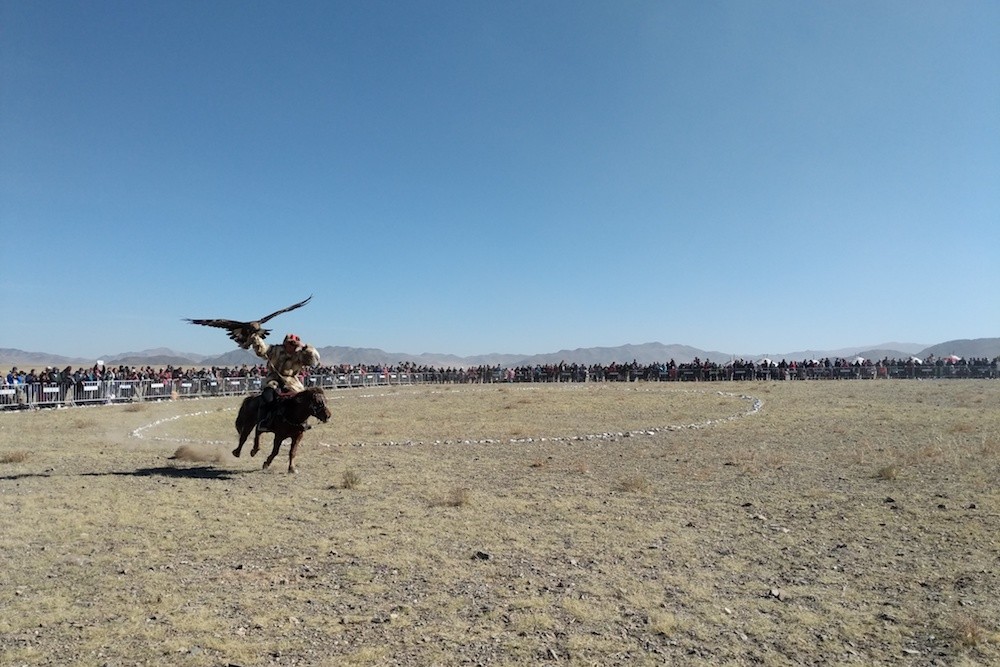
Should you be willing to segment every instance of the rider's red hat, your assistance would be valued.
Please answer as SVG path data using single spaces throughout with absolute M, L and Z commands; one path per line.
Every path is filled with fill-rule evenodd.
M 289 343 L 291 342 L 297 344 L 301 343 L 300 337 L 295 334 L 289 333 L 284 337 L 284 343 Z

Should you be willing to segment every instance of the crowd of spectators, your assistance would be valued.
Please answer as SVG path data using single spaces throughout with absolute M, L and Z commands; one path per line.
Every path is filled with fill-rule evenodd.
M 723 363 L 697 358 L 690 362 L 677 363 L 672 359 L 667 362 L 644 364 L 634 361 L 629 363 L 593 364 L 564 363 L 503 368 L 499 366 L 483 366 L 461 369 L 423 369 L 433 375 L 436 381 L 506 382 L 669 381 L 765 380 L 814 379 L 962 377 L 998 377 L 1000 358 L 986 359 L 930 358 L 884 359 L 879 360 L 831 358 L 788 361 L 732 359 Z
M 932 357 L 882 360 L 832 358 L 785 361 L 732 359 L 722 363 L 696 358 L 691 362 L 677 363 L 672 359 L 666 362 L 643 364 L 634 360 L 629 363 L 591 364 L 565 363 L 510 367 L 484 365 L 472 367 L 436 367 L 409 362 L 394 364 L 348 364 L 328 365 L 311 368 L 304 380 L 335 386 L 344 378 L 353 376 L 382 377 L 405 375 L 418 381 L 445 383 L 496 382 L 682 381 L 889 378 L 983 377 L 997 378 L 1000 357 L 965 359 L 954 357 Z M 244 364 L 238 367 L 219 367 L 185 368 L 169 365 L 158 368 L 120 365 L 116 366 L 96 365 L 85 368 L 63 368 L 47 367 L 42 371 L 13 369 L 0 377 L 0 385 L 80 386 L 85 383 L 120 380 L 179 381 L 217 381 L 229 378 L 260 378 L 266 375 L 266 366 Z
M 4 376 L 0 376 L 3 384 L 11 385 L 36 383 L 58 385 L 73 385 L 81 383 L 120 380 L 155 380 L 162 381 L 202 379 L 217 379 L 229 377 L 254 377 L 266 375 L 266 369 L 262 366 L 249 366 L 245 364 L 237 368 L 224 367 L 183 368 L 170 365 L 161 368 L 128 366 L 122 365 L 116 366 L 95 365 L 91 367 L 74 369 L 70 366 L 60 369 L 50 366 L 40 371 L 33 369 L 26 372 L 14 367 Z

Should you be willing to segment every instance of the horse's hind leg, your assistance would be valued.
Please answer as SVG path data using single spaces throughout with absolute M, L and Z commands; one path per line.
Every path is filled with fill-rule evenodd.
M 289 460 L 288 473 L 297 473 L 298 471 L 294 463 L 298 450 L 299 445 L 304 435 L 304 431 L 299 431 L 293 438 L 290 446 L 289 455 Z

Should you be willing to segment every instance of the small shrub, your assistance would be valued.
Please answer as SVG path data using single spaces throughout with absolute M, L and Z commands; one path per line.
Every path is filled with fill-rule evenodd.
M 858 465 L 863 465 L 866 463 L 865 458 L 865 447 L 863 444 L 855 447 L 853 458 L 853 462 Z
M 978 620 L 966 614 L 962 614 L 955 617 L 952 622 L 951 633 L 956 642 L 965 647 L 972 647 L 987 641 L 987 633 L 985 629 Z
M 350 469 L 344 471 L 342 478 L 342 488 L 349 490 L 358 488 L 360 484 L 360 479 L 359 475 Z
M 644 493 L 651 489 L 651 482 L 644 476 L 640 475 L 636 475 L 620 479 L 618 486 L 619 491 L 629 492 Z
M 918 448 L 914 454 L 915 460 L 933 460 L 941 458 L 943 456 L 944 452 L 941 446 L 936 444 L 927 444 Z
M 892 464 L 883 466 L 876 471 L 876 478 L 882 480 L 891 481 L 897 479 L 900 471 L 899 466 Z
M 646 619 L 648 625 L 653 632 L 663 636 L 669 637 L 677 634 L 680 629 L 680 623 L 674 614 L 665 612 L 653 612 Z
M 974 433 L 978 430 L 976 424 L 969 422 L 961 422 L 950 425 L 949 432 L 952 434 L 969 434 Z
M 16 450 L 0 454 L 0 464 L 18 463 L 25 462 L 29 457 L 29 452 L 26 450 Z
M 1000 439 L 995 435 L 988 437 L 983 435 L 978 452 L 979 455 L 992 457 L 1000 455 Z
M 471 500 L 471 493 L 468 488 L 460 487 L 450 491 L 448 495 L 431 503 L 436 506 L 447 507 L 461 507 L 470 504 Z
M 471 503 L 471 491 L 467 488 L 455 488 L 449 495 L 449 505 L 455 507 L 465 506 Z

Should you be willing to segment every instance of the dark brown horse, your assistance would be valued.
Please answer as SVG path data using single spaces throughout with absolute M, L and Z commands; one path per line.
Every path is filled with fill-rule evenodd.
M 299 444 L 305 432 L 309 427 L 306 423 L 310 415 L 325 423 L 332 415 L 326 403 L 325 394 L 322 388 L 313 387 L 291 395 L 279 398 L 281 414 L 275 418 L 273 426 L 274 444 L 270 455 L 263 464 L 264 469 L 268 468 L 278 453 L 281 443 L 288 438 L 292 439 L 289 454 L 289 473 L 297 472 L 294 462 Z M 239 437 L 239 444 L 232 452 L 234 456 L 240 457 L 243 446 L 252 431 L 254 434 L 254 443 L 250 453 L 252 457 L 258 453 L 261 432 L 257 429 L 260 394 L 246 397 L 241 405 L 235 424 Z

